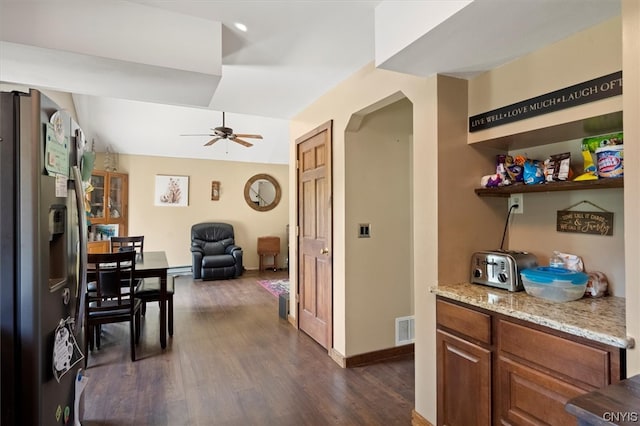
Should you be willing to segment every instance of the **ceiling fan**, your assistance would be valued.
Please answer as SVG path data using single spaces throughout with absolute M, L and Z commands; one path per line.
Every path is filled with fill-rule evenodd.
M 263 139 L 262 135 L 254 134 L 237 134 L 233 132 L 233 129 L 225 126 L 225 112 L 222 112 L 222 125 L 211 129 L 213 133 L 203 134 L 181 134 L 181 136 L 209 136 L 214 137 L 203 146 L 209 146 L 222 139 L 227 139 L 233 141 L 246 147 L 251 147 L 253 144 L 241 138 Z

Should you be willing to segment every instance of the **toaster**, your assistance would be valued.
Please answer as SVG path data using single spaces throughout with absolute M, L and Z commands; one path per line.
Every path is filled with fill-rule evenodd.
M 523 290 L 524 289 L 520 275 L 521 270 L 537 266 L 537 259 L 535 255 L 524 251 L 502 250 L 497 250 L 493 251 L 483 251 L 474 253 L 471 258 L 470 279 L 471 283 L 490 286 L 503 289 L 514 292 Z

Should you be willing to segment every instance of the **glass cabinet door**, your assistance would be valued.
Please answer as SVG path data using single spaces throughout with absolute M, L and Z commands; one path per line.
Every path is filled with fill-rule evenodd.
M 94 189 L 88 193 L 90 204 L 90 218 L 95 221 L 104 219 L 106 214 L 105 209 L 105 185 L 106 183 L 104 174 L 92 174 L 91 179 L 91 185 Z
M 123 177 L 116 175 L 109 175 L 109 187 L 108 206 L 110 219 L 117 221 L 122 218 L 124 212 L 123 209 L 123 202 L 124 194 L 123 190 L 124 186 Z

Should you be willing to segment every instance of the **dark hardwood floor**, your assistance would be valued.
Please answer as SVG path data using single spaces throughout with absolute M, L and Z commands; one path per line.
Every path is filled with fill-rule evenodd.
M 175 311 L 175 332 L 164 351 L 159 348 L 157 304 L 149 304 L 137 353 L 138 361 L 131 363 L 129 355 L 128 325 L 122 324 L 104 326 L 101 350 L 90 352 L 86 374 L 90 378 L 84 396 L 84 426 L 111 425 L 394 425 L 410 425 L 414 399 L 414 361 L 407 359 L 348 369 L 340 368 L 317 343 L 278 316 L 278 300 L 257 284 L 257 279 L 286 278 L 285 272 L 247 272 L 241 279 L 203 282 L 184 275 L 176 278 Z

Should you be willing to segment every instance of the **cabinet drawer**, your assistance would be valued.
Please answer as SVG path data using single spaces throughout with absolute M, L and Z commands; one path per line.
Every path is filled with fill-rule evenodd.
M 576 418 L 564 410 L 565 404 L 572 398 L 585 393 L 585 391 L 578 387 L 523 365 L 508 358 L 501 356 L 498 361 L 499 396 L 498 397 L 499 405 L 498 414 L 499 420 L 496 424 L 536 425 L 542 424 L 557 425 L 576 425 Z
M 498 339 L 500 351 L 531 362 L 537 365 L 570 378 L 572 382 L 578 381 L 583 383 L 588 390 L 604 387 L 610 383 L 610 357 L 607 351 L 516 324 L 505 320 L 499 320 L 499 335 Z
M 439 325 L 460 333 L 473 339 L 487 344 L 491 344 L 491 316 L 487 314 L 470 309 L 451 303 L 441 300 L 437 300 L 436 306 L 437 322 Z

